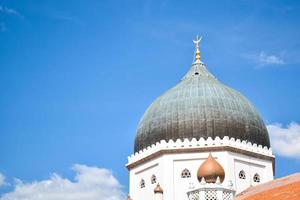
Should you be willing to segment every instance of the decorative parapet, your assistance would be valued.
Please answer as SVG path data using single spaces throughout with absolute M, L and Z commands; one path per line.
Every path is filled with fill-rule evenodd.
M 165 150 L 181 150 L 179 149 L 191 150 L 201 148 L 206 149 L 204 148 L 221 147 L 229 147 L 246 151 L 252 153 L 254 153 L 274 158 L 271 148 L 266 147 L 262 147 L 262 145 L 253 144 L 250 142 L 243 140 L 242 142 L 240 139 L 230 138 L 226 135 L 222 140 L 218 136 L 213 140 L 210 136 L 206 139 L 201 137 L 198 141 L 195 137 L 191 140 L 187 139 L 182 140 L 178 139 L 174 142 L 172 139 L 167 142 L 163 140 L 145 148 L 128 157 L 128 162 L 127 166 L 140 160 L 150 156 L 158 152 Z
M 233 200 L 235 195 L 235 191 L 232 187 L 232 184 L 229 184 L 228 187 L 226 187 L 219 182 L 215 183 L 206 183 L 204 179 L 203 178 L 198 188 L 194 190 L 194 189 L 188 192 L 187 193 L 188 199 L 191 200 Z

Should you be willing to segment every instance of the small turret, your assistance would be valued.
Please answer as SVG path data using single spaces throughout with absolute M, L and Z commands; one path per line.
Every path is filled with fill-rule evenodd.
M 159 183 L 158 183 L 156 187 L 154 189 L 154 197 L 155 195 L 154 200 L 163 200 L 163 190 Z

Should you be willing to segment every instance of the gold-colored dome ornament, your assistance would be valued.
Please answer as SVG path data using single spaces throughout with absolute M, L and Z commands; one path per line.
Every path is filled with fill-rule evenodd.
M 199 62 L 201 58 L 200 54 L 200 50 L 199 49 L 200 45 L 199 45 L 202 39 L 202 37 L 199 38 L 198 34 L 195 40 L 193 40 L 193 41 L 195 45 L 195 59 L 196 63 L 198 60 Z
M 218 178 L 219 177 L 221 184 L 224 180 L 225 176 L 225 172 L 222 166 L 213 158 L 211 152 L 208 157 L 202 164 L 199 168 L 197 172 L 197 177 L 200 183 L 203 178 L 204 178 L 206 183 L 216 183 L 216 182 Z
M 159 183 L 158 183 L 154 190 L 154 193 L 159 193 L 163 194 L 163 189 L 161 188 Z

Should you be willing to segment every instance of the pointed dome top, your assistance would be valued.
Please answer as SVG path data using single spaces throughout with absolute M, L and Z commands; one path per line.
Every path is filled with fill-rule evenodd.
M 223 182 L 225 177 L 225 173 L 223 167 L 212 157 L 211 152 L 208 157 L 202 164 L 199 168 L 197 172 L 197 177 L 200 182 L 204 177 L 206 183 L 216 183 L 219 176 L 219 178 L 221 183 Z
M 161 187 L 159 183 L 158 183 L 154 190 L 154 193 L 163 193 L 163 189 Z
M 134 200 L 129 196 L 131 195 L 128 195 L 127 200 Z

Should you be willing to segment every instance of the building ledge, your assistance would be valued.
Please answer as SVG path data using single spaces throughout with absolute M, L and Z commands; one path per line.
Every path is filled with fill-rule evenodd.
M 267 147 L 263 147 L 260 145 L 250 143 L 252 142 L 243 141 L 225 136 L 222 140 L 218 136 L 213 140 L 210 136 L 208 139 L 200 138 L 198 141 L 195 137 L 191 140 L 186 139 L 182 140 L 178 139 L 174 142 L 173 140 L 166 141 L 162 140 L 128 157 L 128 162 L 126 166 L 129 170 L 145 162 L 153 159 L 164 154 L 192 153 L 195 152 L 204 152 L 224 151 L 228 151 L 242 154 L 259 158 L 265 160 L 270 160 L 275 163 L 275 157 L 272 152 L 272 149 Z

